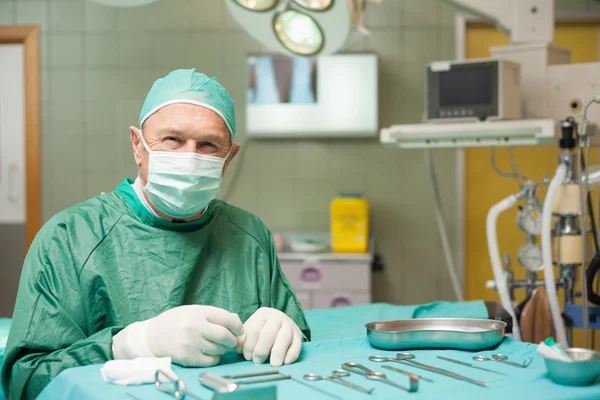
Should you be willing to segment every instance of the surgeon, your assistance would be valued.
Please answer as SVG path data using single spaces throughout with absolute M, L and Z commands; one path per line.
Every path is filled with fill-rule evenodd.
M 303 341 L 310 340 L 310 332 L 301 307 L 280 268 L 271 234 L 258 217 L 217 199 L 223 175 L 241 147 L 233 141 L 235 133 L 234 104 L 228 92 L 215 80 L 193 70 L 176 70 L 155 82 L 144 102 L 137 127 L 130 127 L 131 144 L 140 173 L 135 181 L 125 179 L 115 191 L 100 195 L 59 213 L 44 225 L 35 239 L 25 260 L 2 372 L 2 386 L 7 399 L 35 398 L 56 375 L 67 368 L 104 362 L 113 359 L 132 359 L 138 357 L 172 357 L 174 363 L 189 367 L 206 367 L 218 364 L 222 355 L 234 350 L 256 363 L 269 362 L 275 367 L 294 362 L 299 356 Z

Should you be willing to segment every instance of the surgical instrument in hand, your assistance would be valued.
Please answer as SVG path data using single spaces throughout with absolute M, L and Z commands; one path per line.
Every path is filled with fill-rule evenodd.
M 490 357 L 482 356 L 474 356 L 473 359 L 477 361 L 495 361 L 507 364 L 516 367 L 521 368 L 525 368 L 530 365 L 532 361 L 532 357 L 527 357 L 524 359 L 522 364 L 517 363 L 508 361 L 508 356 L 501 354 L 495 354 Z
M 387 369 L 391 371 L 407 375 L 411 375 L 411 373 L 407 371 L 402 370 L 398 368 L 386 365 L 383 365 L 382 368 Z M 434 383 L 434 381 L 430 379 L 417 374 L 413 374 L 415 375 L 421 380 L 428 381 L 426 382 Z
M 347 371 L 355 373 L 360 374 L 371 380 L 377 380 L 386 383 L 390 385 L 409 392 L 417 392 L 419 385 L 419 378 L 413 374 L 409 375 L 409 389 L 397 383 L 387 379 L 386 375 L 381 372 L 375 372 L 360 364 L 355 362 L 351 362 L 342 364 L 342 368 Z
M 344 370 L 334 370 L 331 376 L 325 376 L 312 373 L 306 374 L 303 378 L 309 381 L 326 380 L 344 385 L 358 391 L 369 394 L 374 390 L 374 388 L 368 389 L 358 385 L 356 385 L 343 379 L 343 378 L 350 376 L 350 373 Z
M 451 371 L 435 367 L 412 360 L 416 357 L 410 353 L 397 353 L 397 357 L 395 358 L 380 356 L 373 356 L 369 357 L 369 361 L 380 362 L 395 362 L 415 367 L 433 372 L 474 384 L 479 386 L 488 387 L 488 383 L 477 380 L 455 373 Z
M 508 375 L 500 372 L 485 368 L 477 366 L 473 364 L 458 360 L 441 356 L 437 356 L 437 358 L 443 360 L 451 362 L 456 364 L 465 366 L 480 370 L 489 372 L 501 375 L 507 376 Z

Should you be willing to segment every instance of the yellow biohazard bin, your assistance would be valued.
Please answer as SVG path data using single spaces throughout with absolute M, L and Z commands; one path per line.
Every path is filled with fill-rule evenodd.
M 337 197 L 333 199 L 330 205 L 330 220 L 331 242 L 333 253 L 368 253 L 369 223 L 369 207 L 368 202 L 362 195 L 358 194 L 346 193 L 348 194 L 341 194 Z

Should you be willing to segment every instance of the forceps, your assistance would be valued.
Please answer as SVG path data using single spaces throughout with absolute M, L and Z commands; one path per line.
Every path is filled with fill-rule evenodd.
M 410 353 L 397 353 L 396 358 L 380 356 L 373 356 L 369 357 L 369 361 L 380 362 L 395 362 L 419 368 L 467 382 L 480 386 L 487 387 L 488 383 L 477 380 L 446 370 L 418 362 L 413 360 L 416 357 Z
M 465 366 L 480 370 L 506 376 L 506 374 L 496 371 L 481 367 L 477 366 L 473 364 L 458 360 L 441 356 L 437 356 L 438 359 L 440 359 L 451 362 L 456 364 Z
M 387 369 L 391 371 L 397 372 L 405 375 L 409 375 L 410 377 L 411 373 L 410 372 L 399 369 L 398 368 L 386 365 L 385 365 L 381 368 Z M 413 374 L 415 375 L 421 380 L 426 381 L 432 383 L 434 383 L 434 381 L 430 379 L 417 374 Z
M 331 376 L 324 376 L 313 373 L 306 374 L 303 378 L 309 381 L 326 380 L 344 385 L 351 388 L 364 393 L 370 394 L 374 389 L 367 389 L 361 386 L 354 384 L 343 379 L 345 377 L 350 376 L 350 373 L 344 370 L 334 370 Z
M 491 358 L 483 356 L 474 356 L 473 359 L 477 361 L 495 361 L 507 364 L 516 367 L 521 368 L 525 368 L 530 365 L 532 361 L 532 357 L 526 357 L 522 364 L 517 363 L 508 361 L 508 356 L 501 354 L 493 354 Z
M 368 379 L 373 380 L 377 380 L 406 391 L 409 392 L 417 392 L 419 385 L 419 380 L 417 376 L 413 374 L 409 374 L 409 388 L 407 388 L 388 379 L 387 379 L 386 375 L 381 372 L 375 372 L 360 364 L 355 362 L 351 362 L 342 364 L 342 368 L 347 371 L 359 374 L 364 376 Z

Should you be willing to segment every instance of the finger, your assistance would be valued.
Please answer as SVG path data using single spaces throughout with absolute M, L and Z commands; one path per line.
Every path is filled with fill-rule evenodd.
M 293 331 L 291 326 L 284 324 L 279 331 L 276 338 L 274 343 L 270 352 L 270 364 L 274 367 L 280 367 L 283 363 L 288 349 L 292 343 L 293 337 Z
M 198 343 L 198 348 L 203 354 L 216 356 L 220 356 L 226 353 L 229 349 L 223 345 L 210 341 L 205 338 L 201 338 Z
M 284 364 L 290 364 L 296 361 L 301 353 L 302 347 L 302 334 L 298 328 L 294 332 L 292 342 L 290 346 L 287 351 L 287 353 L 284 360 Z
M 229 349 L 237 347 L 238 342 L 237 337 L 233 333 L 223 326 L 211 323 L 207 323 L 203 330 L 203 335 L 205 339 L 214 343 L 221 344 Z
M 243 335 L 238 337 L 238 344 L 235 349 L 236 353 L 241 354 L 243 354 L 243 348 L 245 341 L 246 335 L 245 331 Z
M 246 323 L 245 328 L 245 341 L 243 346 L 243 350 L 244 358 L 248 361 L 252 359 L 252 356 L 261 331 L 266 322 L 265 319 L 260 317 L 256 318 L 251 317 Z
M 222 326 L 226 328 L 230 331 L 236 336 L 242 335 L 244 331 L 244 326 L 237 314 L 229 312 L 223 309 L 215 308 L 216 310 L 213 312 L 207 313 L 208 315 L 206 317 L 208 321 L 214 324 Z
M 185 367 L 208 367 L 217 365 L 220 362 L 221 356 L 203 354 L 199 352 L 193 356 L 195 357 L 178 360 L 173 359 L 173 363 L 179 364 Z
M 256 343 L 252 357 L 253 362 L 257 364 L 263 364 L 269 355 L 280 330 L 282 326 L 282 321 L 278 319 L 273 318 L 268 320 L 261 330 L 257 343 Z

